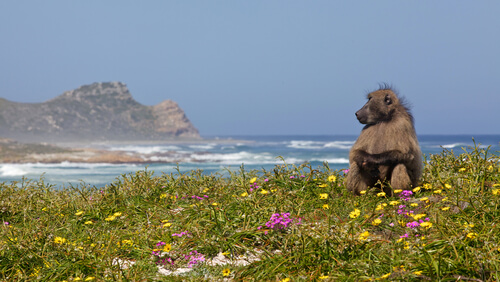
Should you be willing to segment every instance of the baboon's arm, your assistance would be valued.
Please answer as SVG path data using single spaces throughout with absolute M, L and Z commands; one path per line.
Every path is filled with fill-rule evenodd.
M 392 150 L 377 154 L 370 154 L 363 150 L 358 149 L 352 152 L 353 156 L 352 159 L 359 165 L 364 167 L 372 165 L 392 165 L 401 163 L 406 164 L 410 162 L 414 159 L 413 155 L 408 153 L 404 153 L 398 150 Z

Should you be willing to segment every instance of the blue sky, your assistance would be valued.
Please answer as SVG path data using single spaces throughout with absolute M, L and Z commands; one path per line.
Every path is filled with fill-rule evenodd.
M 126 83 L 135 99 L 144 105 L 153 105 L 167 99 L 177 101 L 202 135 L 303 134 L 358 134 L 362 127 L 357 121 L 353 113 L 365 103 L 365 94 L 383 82 L 391 83 L 411 103 L 418 134 L 500 134 L 500 1 L 466 1 L 454 0 L 432 1 L 259 1 L 114 1 L 16 1 L 0 1 L 0 97 L 17 102 L 43 102 L 74 88 L 95 82 L 118 81 Z

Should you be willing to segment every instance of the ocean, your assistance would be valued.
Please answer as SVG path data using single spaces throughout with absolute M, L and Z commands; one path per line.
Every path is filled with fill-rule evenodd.
M 43 164 L 38 163 L 22 164 L 0 164 L 0 182 L 22 181 L 23 177 L 36 181 L 42 179 L 46 183 L 61 187 L 87 185 L 102 187 L 111 183 L 124 174 L 134 173 L 140 170 L 152 171 L 157 175 L 164 173 L 177 173 L 178 168 L 181 173 L 199 169 L 208 174 L 220 173 L 222 175 L 228 175 L 229 171 L 237 171 L 243 164 L 245 170 L 262 169 L 271 170 L 276 164 L 283 164 L 282 156 L 286 164 L 301 164 L 308 161 L 314 169 L 327 161 L 331 169 L 345 169 L 349 167 L 348 156 L 349 151 L 358 136 L 352 135 L 338 135 L 326 136 L 297 135 L 293 136 L 238 136 L 206 137 L 204 141 L 178 144 L 168 143 L 142 144 L 115 144 L 111 145 L 101 144 L 99 146 L 106 149 L 126 152 L 136 152 L 144 154 L 158 154 L 157 162 L 149 164 L 101 164 L 73 163 Z M 420 135 L 419 140 L 422 151 L 425 155 L 439 153 L 445 149 L 452 150 L 457 154 L 463 152 L 462 148 L 466 148 L 474 145 L 474 141 L 483 148 L 490 146 L 490 151 L 499 154 L 500 150 L 500 135 Z

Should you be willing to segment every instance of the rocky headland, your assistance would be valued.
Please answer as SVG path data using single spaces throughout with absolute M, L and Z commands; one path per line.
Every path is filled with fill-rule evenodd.
M 199 132 L 188 119 L 183 111 L 174 101 L 166 100 L 155 106 L 145 106 L 134 100 L 125 84 L 118 82 L 106 82 L 82 86 L 74 90 L 68 91 L 48 101 L 41 103 L 19 103 L 0 98 L 0 137 L 18 140 L 24 142 L 45 142 L 52 143 L 75 142 L 81 143 L 88 142 L 117 141 L 140 141 L 185 140 L 200 139 Z

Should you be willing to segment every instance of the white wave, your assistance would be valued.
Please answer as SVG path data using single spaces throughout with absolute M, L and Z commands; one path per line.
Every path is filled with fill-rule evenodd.
M 297 140 L 292 140 L 288 146 L 286 146 L 290 148 L 303 149 L 321 149 L 324 147 L 324 143 L 322 142 L 315 141 Z
M 193 154 L 189 157 L 191 161 L 214 162 L 218 162 L 228 164 L 255 163 L 275 163 L 276 161 L 274 157 L 267 153 L 254 154 L 244 151 L 240 152 L 227 154 Z
M 187 146 L 192 149 L 199 150 L 210 150 L 215 148 L 216 144 L 215 143 L 212 143 L 208 144 L 203 144 L 191 145 Z
M 0 166 L 0 176 L 4 177 L 21 176 L 22 176 L 27 174 L 25 170 L 24 170 L 18 165 L 12 165 L 8 164 L 10 165 L 4 165 Z
M 129 145 L 125 146 L 119 146 L 110 148 L 111 151 L 122 151 L 133 152 L 141 154 L 146 154 L 163 153 L 167 152 L 180 150 L 181 148 L 177 146 L 140 146 Z
M 451 143 L 453 144 L 449 144 L 434 146 L 430 146 L 435 148 L 439 148 L 443 147 L 441 148 L 452 149 L 458 147 L 466 147 L 470 145 L 463 143 Z
M 327 143 L 323 146 L 326 148 L 331 148 L 346 149 L 350 149 L 355 142 L 356 141 L 334 141 L 332 142 Z
M 332 158 L 330 159 L 323 159 L 325 160 L 317 159 L 312 160 L 314 161 L 318 161 L 322 162 L 325 161 L 329 163 L 336 164 L 347 164 L 349 163 L 349 159 L 345 158 Z

